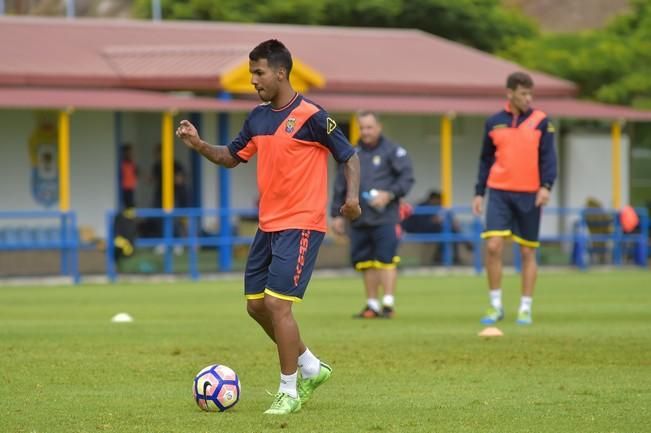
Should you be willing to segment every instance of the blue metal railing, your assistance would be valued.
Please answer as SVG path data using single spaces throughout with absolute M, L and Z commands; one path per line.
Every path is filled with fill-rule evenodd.
M 79 262 L 79 242 L 77 224 L 77 217 L 74 211 L 67 212 L 51 211 L 0 211 L 0 220 L 20 220 L 22 225 L 16 226 L 4 224 L 0 230 L 0 251 L 43 250 L 60 250 L 60 275 L 71 276 L 76 284 L 80 281 Z M 44 219 L 56 220 L 57 225 L 44 227 L 31 227 L 24 225 L 25 221 L 40 220 Z
M 257 209 L 235 209 L 178 208 L 168 212 L 162 209 L 144 208 L 135 210 L 135 217 L 160 219 L 162 226 L 161 237 L 136 238 L 135 247 L 151 248 L 160 246 L 164 246 L 163 263 L 163 269 L 165 273 L 173 273 L 173 247 L 188 247 L 188 259 L 189 271 L 191 278 L 197 280 L 200 276 L 198 265 L 198 250 L 202 247 L 217 247 L 220 251 L 217 268 L 223 271 L 230 271 L 232 267 L 232 247 L 236 245 L 248 245 L 253 241 L 253 236 L 239 236 L 221 231 L 218 235 L 202 236 L 201 229 L 201 219 L 208 217 L 219 217 L 221 222 L 237 216 L 257 216 Z M 114 255 L 114 240 L 115 236 L 113 224 L 117 212 L 111 209 L 106 215 L 107 234 L 106 267 L 107 276 L 112 281 L 116 279 L 117 275 L 116 263 Z M 174 236 L 174 221 L 182 218 L 187 221 L 187 236 Z M 221 257 L 225 254 L 229 256 L 227 258 Z
M 640 220 L 637 229 L 631 233 L 625 233 L 621 225 L 619 212 L 615 210 L 587 209 L 580 209 L 580 219 L 575 223 L 574 232 L 576 240 L 576 246 L 573 261 L 579 268 L 586 269 L 588 265 L 591 245 L 599 243 L 610 246 L 613 265 L 621 266 L 627 252 L 631 252 L 635 264 L 639 266 L 646 266 L 649 253 L 649 230 L 650 224 L 648 210 L 640 207 L 635 209 Z M 594 217 L 599 217 L 596 221 Z
M 188 247 L 188 262 L 190 276 L 194 279 L 199 278 L 197 252 L 200 247 L 208 246 L 217 247 L 220 251 L 217 269 L 230 272 L 232 260 L 232 247 L 236 245 L 248 245 L 252 240 L 252 236 L 240 236 L 220 230 L 218 234 L 207 236 L 201 234 L 200 220 L 205 217 L 219 217 L 221 221 L 228 221 L 237 216 L 257 216 L 256 209 L 210 209 L 192 208 L 190 209 L 176 209 L 170 212 L 159 209 L 136 209 L 136 216 L 142 218 L 157 218 L 162 220 L 162 236 L 151 238 L 140 238 L 135 241 L 135 247 L 155 247 L 163 244 L 165 250 L 163 268 L 165 273 L 171 273 L 173 269 L 173 247 L 178 246 Z M 597 211 L 611 216 L 613 232 L 605 234 L 590 234 L 588 216 L 597 212 L 585 209 L 555 208 L 545 208 L 543 218 L 554 216 L 570 220 L 566 226 L 571 227 L 564 233 L 540 236 L 541 243 L 552 243 L 569 244 L 568 248 L 573 250 L 571 263 L 582 269 L 588 269 L 590 245 L 595 242 L 607 241 L 612 244 L 613 264 L 620 266 L 623 262 L 623 252 L 627 245 L 632 243 L 637 247 L 636 264 L 645 267 L 648 248 L 649 218 L 646 209 L 637 209 L 640 220 L 640 229 L 637 233 L 629 234 L 622 233 L 617 210 Z M 478 274 L 483 268 L 481 234 L 483 230 L 482 218 L 473 215 L 469 206 L 458 206 L 447 208 L 432 206 L 415 207 L 412 214 L 421 215 L 437 215 L 441 223 L 441 231 L 437 233 L 404 233 L 403 242 L 410 243 L 436 243 L 442 245 L 442 265 L 453 266 L 453 250 L 456 243 L 465 243 L 472 246 L 473 267 Z M 113 219 L 117 213 L 110 211 L 107 216 L 108 247 L 106 257 L 107 274 L 111 280 L 116 279 L 117 273 L 113 251 Z M 174 220 L 183 217 L 187 220 L 187 234 L 174 236 Z M 520 271 L 519 245 L 513 244 L 514 266 Z
M 570 263 L 585 271 L 589 266 L 589 257 L 592 244 L 599 242 L 611 244 L 613 265 L 622 266 L 625 248 L 633 246 L 634 252 L 633 257 L 636 265 L 645 267 L 649 251 L 649 216 L 646 208 L 635 208 L 640 220 L 636 233 L 624 233 L 620 224 L 619 211 L 595 209 L 545 207 L 543 213 L 543 222 L 546 217 L 553 216 L 568 220 L 574 220 L 572 228 L 565 233 L 559 233 L 552 235 L 540 235 L 540 243 L 569 243 L 573 251 Z M 473 215 L 469 206 L 456 206 L 449 208 L 434 206 L 420 206 L 413 209 L 413 214 L 438 216 L 442 227 L 441 233 L 407 233 L 403 238 L 403 242 L 439 243 L 443 246 L 442 265 L 451 266 L 453 262 L 452 250 L 454 243 L 464 242 L 472 244 L 473 254 L 473 265 L 476 272 L 480 273 L 482 268 L 481 243 L 481 233 L 483 229 L 483 223 L 481 218 Z M 591 216 L 605 217 L 612 227 L 607 233 L 591 233 Z M 459 232 L 453 231 L 454 221 L 458 216 L 470 217 L 470 221 L 463 225 L 464 229 Z M 514 266 L 518 272 L 521 267 L 521 260 L 519 246 L 513 243 Z
M 621 266 L 629 255 L 638 266 L 646 266 L 649 253 L 649 234 L 650 224 L 648 211 L 643 208 L 635 209 L 641 221 L 635 233 L 624 233 L 620 223 L 618 211 L 558 208 L 545 208 L 543 219 L 551 216 L 562 217 L 568 229 L 561 233 L 541 236 L 541 243 L 569 243 L 571 250 L 571 263 L 582 269 L 590 267 L 590 253 L 592 246 L 598 243 L 607 244 L 614 265 Z M 217 247 L 220 251 L 220 256 L 227 254 L 227 258 L 219 257 L 216 268 L 222 271 L 231 271 L 233 245 L 249 245 L 253 238 L 220 231 L 217 235 L 203 235 L 201 228 L 201 219 L 207 217 L 218 217 L 222 222 L 238 216 L 256 216 L 256 209 L 212 209 L 190 208 L 167 212 L 161 209 L 136 209 L 136 216 L 140 218 L 153 218 L 161 220 L 162 232 L 159 237 L 139 238 L 135 241 L 135 248 L 148 248 L 163 245 L 165 250 L 163 267 L 166 274 L 173 271 L 173 247 L 178 246 L 187 247 L 189 272 L 193 279 L 199 278 L 198 251 L 201 247 Z M 0 218 L 0 251 L 37 250 L 60 250 L 60 273 L 72 277 L 75 282 L 80 281 L 79 264 L 79 254 L 80 246 L 76 213 L 51 211 L 2 211 Z M 442 264 L 450 267 L 453 263 L 453 249 L 456 243 L 471 244 L 474 269 L 480 273 L 483 265 L 481 234 L 483 227 L 482 219 L 472 215 L 470 207 L 456 206 L 451 208 L 433 207 L 416 207 L 413 213 L 424 215 L 439 215 L 442 230 L 438 233 L 405 233 L 403 243 L 436 243 L 442 246 Z M 106 217 L 107 231 L 106 270 L 108 276 L 112 281 L 117 275 L 116 264 L 114 255 L 113 230 L 115 211 L 108 211 Z M 591 215 L 606 216 L 610 226 L 606 233 L 591 233 Z M 186 219 L 187 233 L 174 235 L 174 225 L 177 218 Z M 50 224 L 34 228 L 24 225 L 25 220 L 55 220 L 56 224 Z M 520 265 L 519 248 L 514 244 L 514 263 L 517 270 Z M 10 220 L 19 220 L 21 225 L 7 225 Z M 460 230 L 454 231 L 458 221 L 461 225 Z
M 481 218 L 473 215 L 470 206 L 457 206 L 446 208 L 439 206 L 418 206 L 413 209 L 412 215 L 426 215 L 437 216 L 441 223 L 441 232 L 435 233 L 412 233 L 406 232 L 402 238 L 402 242 L 413 243 L 437 243 L 442 244 L 442 264 L 449 267 L 453 265 L 453 249 L 455 243 L 471 243 L 473 252 L 473 266 L 476 272 L 480 273 L 482 268 L 481 245 L 481 233 L 483 230 L 483 226 Z M 462 224 L 463 230 L 455 231 L 455 218 L 460 215 L 466 215 L 470 216 L 470 220 L 467 224 Z

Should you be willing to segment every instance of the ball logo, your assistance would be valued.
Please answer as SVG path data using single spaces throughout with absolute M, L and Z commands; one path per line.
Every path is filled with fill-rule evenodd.
M 292 117 L 290 118 L 288 118 L 286 122 L 285 131 L 288 133 L 292 133 L 294 130 L 296 122 L 296 119 Z
M 241 394 L 241 385 L 237 374 L 231 369 L 223 365 L 213 364 L 201 370 L 195 377 L 192 388 L 194 400 L 200 409 L 209 412 L 222 412 L 231 408 L 236 405 L 240 398 Z

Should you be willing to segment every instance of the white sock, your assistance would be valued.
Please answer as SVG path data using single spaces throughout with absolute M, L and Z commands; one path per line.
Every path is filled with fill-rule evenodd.
M 296 372 L 290 375 L 285 375 L 281 373 L 280 377 L 280 381 L 279 392 L 285 393 L 289 395 L 294 398 L 297 398 L 298 394 L 297 393 L 297 380 L 298 370 Z
M 500 289 L 489 290 L 490 302 L 491 306 L 497 310 L 501 310 L 502 308 L 502 290 Z
M 383 305 L 389 307 L 393 307 L 395 302 L 394 297 L 393 295 L 384 295 L 383 300 Z
M 298 357 L 298 365 L 301 371 L 302 378 L 308 378 L 316 376 L 320 370 L 320 360 L 316 357 L 310 352 L 309 348 L 306 348 L 305 352 Z
M 372 298 L 374 299 L 368 299 L 367 302 L 368 307 L 375 311 L 376 312 L 380 312 L 381 308 L 380 304 L 378 299 Z
M 533 300 L 531 296 L 522 296 L 520 305 L 519 310 L 521 312 L 526 311 L 531 312 L 532 302 Z

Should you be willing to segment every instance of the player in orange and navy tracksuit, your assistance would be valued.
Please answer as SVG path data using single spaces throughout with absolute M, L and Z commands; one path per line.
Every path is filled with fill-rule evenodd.
M 319 247 L 326 231 L 327 182 L 327 167 L 329 154 L 345 167 L 347 183 L 350 191 L 339 210 L 343 217 L 357 219 L 361 213 L 359 202 L 359 160 L 352 147 L 333 119 L 320 107 L 294 91 L 289 80 L 292 64 L 291 54 L 281 42 L 273 39 L 260 44 L 249 53 L 251 81 L 260 98 L 266 102 L 253 110 L 247 118 L 239 135 L 228 146 L 212 146 L 202 141 L 193 125 L 184 119 L 177 130 L 177 134 L 186 144 L 214 163 L 230 168 L 248 161 L 257 154 L 257 178 L 259 193 L 259 227 L 250 250 L 245 273 L 245 292 L 248 313 L 263 329 L 277 347 L 281 372 L 278 392 L 266 414 L 281 415 L 298 411 L 316 389 L 330 378 L 333 369 L 313 355 L 303 342 L 291 306 L 302 299 L 314 268 Z
M 518 324 L 527 325 L 532 323 L 531 306 L 537 270 L 535 251 L 538 245 L 541 209 L 548 202 L 551 189 L 556 177 L 556 155 L 554 145 L 554 128 L 544 112 L 531 108 L 533 82 L 530 76 L 517 71 L 507 78 L 507 90 L 508 102 L 505 109 L 494 115 L 486 121 L 473 209 L 476 214 L 481 214 L 484 195 L 488 188 L 489 196 L 486 212 L 486 227 L 481 237 L 487 240 L 487 252 L 486 263 L 489 285 L 491 306 L 480 322 L 489 326 L 504 317 L 501 299 L 502 252 L 505 237 L 510 237 L 519 244 L 522 257 L 522 297 L 517 319 Z

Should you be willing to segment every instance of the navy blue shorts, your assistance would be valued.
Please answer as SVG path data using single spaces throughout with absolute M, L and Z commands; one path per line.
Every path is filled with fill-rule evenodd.
M 372 268 L 380 268 L 393 269 L 400 260 L 396 254 L 399 242 L 395 224 L 386 224 L 378 226 L 356 227 L 350 229 L 351 251 L 351 261 L 356 270 L 362 270 Z
M 319 231 L 299 229 L 291 229 L 274 232 L 264 232 L 258 228 L 250 249 L 245 272 L 245 295 L 247 299 L 262 299 L 265 294 L 294 302 L 301 302 L 314 268 L 319 249 L 324 237 L 324 233 Z
M 539 246 L 539 233 L 542 208 L 535 205 L 536 193 L 524 192 L 515 192 L 490 189 L 486 214 L 486 228 L 481 237 L 486 238 L 498 236 L 512 236 L 514 241 L 522 245 L 535 248 Z

